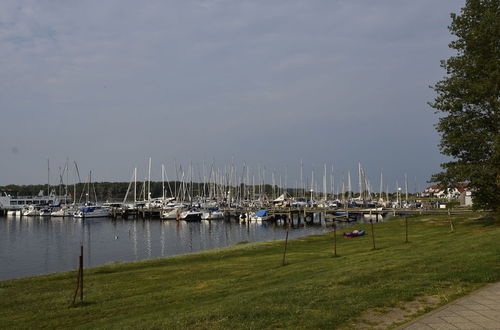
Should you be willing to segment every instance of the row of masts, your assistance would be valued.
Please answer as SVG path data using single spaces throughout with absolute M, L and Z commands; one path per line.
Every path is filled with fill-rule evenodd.
M 191 162 L 187 170 L 181 165 L 175 164 L 175 172 L 176 182 L 181 182 L 180 186 L 176 184 L 172 188 L 171 184 L 172 180 L 168 177 L 165 165 L 161 166 L 162 188 L 162 198 L 173 197 L 182 200 L 192 200 L 195 195 L 193 189 L 195 182 L 200 195 L 200 184 L 202 194 L 209 199 L 223 198 L 228 199 L 237 197 L 241 200 L 249 200 L 256 197 L 262 198 L 270 194 L 272 199 L 283 194 L 293 193 L 295 197 L 328 199 L 334 197 L 344 200 L 371 200 L 375 198 L 388 200 L 389 188 L 387 184 L 384 197 L 383 174 L 380 174 L 380 188 L 378 194 L 374 193 L 373 188 L 360 162 L 358 166 L 358 172 L 359 194 L 355 198 L 352 186 L 351 171 L 347 172 L 346 180 L 336 181 L 332 164 L 329 175 L 330 186 L 328 191 L 328 180 L 327 165 L 324 163 L 323 176 L 323 190 L 319 190 L 318 183 L 314 178 L 314 170 L 310 171 L 312 176 L 304 181 L 302 159 L 300 165 L 300 177 L 295 183 L 295 188 L 288 188 L 288 167 L 284 168 L 284 175 L 277 171 L 270 171 L 271 183 L 266 183 L 266 167 L 258 166 L 257 173 L 252 173 L 251 168 L 244 163 L 239 174 L 234 164 L 217 169 L 213 161 L 207 169 L 204 162 L 202 172 L 198 171 L 198 180 L 195 180 L 195 168 Z M 151 158 L 149 158 L 148 167 L 148 175 L 143 182 L 143 188 L 138 195 L 137 186 L 137 168 L 134 168 L 133 175 L 128 188 L 125 200 L 127 199 L 133 183 L 133 201 L 151 200 L 151 173 L 152 165 Z M 67 160 L 63 169 L 59 168 L 59 195 L 69 196 L 69 161 Z M 84 193 L 87 201 L 92 193 L 96 199 L 95 189 L 91 191 L 91 171 L 79 201 L 81 201 Z M 408 198 L 408 185 L 407 174 L 404 174 L 404 189 L 407 200 Z M 47 192 L 50 192 L 50 164 L 48 159 L 48 175 Z M 78 183 L 82 183 L 77 163 L 74 162 Z M 396 181 L 396 194 L 399 199 L 403 190 Z M 75 177 L 73 196 L 76 196 L 76 179 Z M 271 191 L 266 191 L 266 187 L 271 185 Z M 60 189 L 64 188 L 64 194 Z
M 236 200 L 243 201 L 273 199 L 283 195 L 297 197 L 324 200 L 330 199 L 368 201 L 373 200 L 389 200 L 389 185 L 383 190 L 383 173 L 380 174 L 380 188 L 378 194 L 374 192 L 373 188 L 362 166 L 358 163 L 358 174 L 359 192 L 355 198 L 351 181 L 351 171 L 347 172 L 347 181 L 336 182 L 332 164 L 329 175 L 330 186 L 328 191 L 328 180 L 327 165 L 324 163 L 322 183 L 322 192 L 318 188 L 318 183 L 314 178 L 314 170 L 311 171 L 311 177 L 303 181 L 303 164 L 301 160 L 300 165 L 300 176 L 296 183 L 295 188 L 288 188 L 288 167 L 284 171 L 285 175 L 277 171 L 270 171 L 270 184 L 266 179 L 266 168 L 258 166 L 255 174 L 245 162 L 239 171 L 234 164 L 218 169 L 213 162 L 207 167 L 203 162 L 203 169 L 197 171 L 198 178 L 195 178 L 195 167 L 191 162 L 187 168 L 175 163 L 175 180 L 169 178 L 164 163 L 161 167 L 162 188 L 161 199 L 173 198 L 177 200 L 188 201 L 192 203 L 194 199 L 202 197 L 209 200 L 226 200 L 229 204 Z M 132 176 L 123 201 L 125 203 L 131 196 L 133 186 L 133 203 L 140 201 L 149 201 L 153 199 L 151 188 L 151 158 L 149 158 L 147 178 L 142 181 L 142 188 L 138 192 L 137 168 L 134 168 Z M 400 201 L 402 189 L 396 181 L 396 198 Z M 407 177 L 405 173 L 405 190 L 406 200 L 408 200 L 408 188 Z
M 197 169 L 198 178 L 195 178 L 195 167 L 191 162 L 187 169 L 175 161 L 175 182 L 179 183 L 172 186 L 173 178 L 169 178 L 164 163 L 161 167 L 162 189 L 161 199 L 174 198 L 178 200 L 191 201 L 196 197 L 202 196 L 209 199 L 240 200 L 247 200 L 269 198 L 276 198 L 284 194 L 296 197 L 325 200 L 332 198 L 337 198 L 341 200 L 355 200 L 366 201 L 375 199 L 382 200 L 389 200 L 389 188 L 388 184 L 383 190 L 383 173 L 380 174 L 380 187 L 377 195 L 374 190 L 361 163 L 358 163 L 358 185 L 359 193 L 355 196 L 352 185 L 351 172 L 347 170 L 347 176 L 336 181 L 333 164 L 327 174 L 327 163 L 324 164 L 322 182 L 322 191 L 318 188 L 318 183 L 315 179 L 314 168 L 311 172 L 311 176 L 304 180 L 303 169 L 303 161 L 300 159 L 300 175 L 293 188 L 288 188 L 288 168 L 284 167 L 284 172 L 273 170 L 266 174 L 266 167 L 260 165 L 253 171 L 245 162 L 239 170 L 234 164 L 216 167 L 214 161 L 207 167 L 203 161 L 202 170 Z M 153 198 L 151 190 L 151 179 L 152 161 L 149 157 L 147 178 L 144 178 L 141 191 L 137 191 L 137 166 L 134 170 L 123 202 L 128 199 L 133 184 L 133 201 L 149 201 Z M 68 159 L 63 168 L 59 168 L 59 195 L 69 196 L 69 180 L 70 164 Z M 91 184 L 91 171 L 78 201 L 93 199 L 97 200 L 97 194 Z M 76 202 L 76 178 L 81 183 L 80 173 L 76 162 L 74 162 L 75 174 L 73 189 L 73 202 Z M 396 200 L 402 200 L 402 188 L 396 180 Z M 404 187 L 405 199 L 408 200 L 408 185 L 407 174 L 404 173 Z M 48 173 L 47 192 L 49 195 L 50 187 L 50 163 L 47 159 Z M 270 176 L 270 183 L 265 179 Z

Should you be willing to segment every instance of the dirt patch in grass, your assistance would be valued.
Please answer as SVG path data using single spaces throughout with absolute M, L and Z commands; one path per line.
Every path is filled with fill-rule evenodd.
M 378 308 L 366 311 L 358 318 L 341 329 L 390 329 L 405 323 L 424 313 L 436 308 L 441 303 L 441 299 L 437 296 L 423 296 L 409 302 L 402 302 L 399 306 L 393 307 Z

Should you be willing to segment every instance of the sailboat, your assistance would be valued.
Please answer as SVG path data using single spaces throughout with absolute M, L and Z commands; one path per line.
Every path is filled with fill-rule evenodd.
M 74 215 L 75 218 L 90 218 L 105 217 L 109 217 L 111 214 L 110 209 L 106 207 L 94 205 L 86 205 L 78 210 Z
M 92 172 L 90 172 L 89 177 L 88 189 L 87 194 L 87 201 L 84 206 L 75 212 L 74 217 L 77 218 L 87 218 L 108 217 L 111 215 L 111 211 L 109 207 L 107 207 L 96 205 L 92 205 L 89 200 L 91 182 L 91 178 Z
M 54 210 L 51 214 L 52 217 L 73 217 L 75 213 L 75 209 L 71 207 L 66 205 L 64 206 L 62 206 L 59 210 L 55 211 Z
M 224 218 L 224 212 L 223 212 L 217 208 L 209 208 L 202 213 L 201 218 L 201 219 L 205 220 L 209 220 L 222 219 Z

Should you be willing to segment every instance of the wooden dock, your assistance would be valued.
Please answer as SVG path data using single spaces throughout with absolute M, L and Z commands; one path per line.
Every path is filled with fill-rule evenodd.
M 299 208 L 295 207 L 272 207 L 262 208 L 251 207 L 247 208 L 225 208 L 221 209 L 227 217 L 239 217 L 240 214 L 252 213 L 260 209 L 267 209 L 271 216 L 279 219 L 296 217 L 309 218 L 316 214 L 321 214 L 324 219 L 339 219 L 360 216 L 358 215 L 384 216 L 388 215 L 399 216 L 448 214 L 452 215 L 457 214 L 469 213 L 473 211 L 469 209 L 425 209 L 421 208 L 413 209 L 400 208 L 396 209 L 392 208 L 377 209 L 361 208 L 330 208 L 308 207 Z M 125 219 L 134 218 L 142 218 L 146 219 L 153 218 L 160 218 L 162 208 L 147 208 L 125 209 L 117 207 L 113 207 L 111 212 L 112 218 L 121 218 Z M 6 216 L 9 209 L 5 208 L 0 209 L 0 216 Z
M 361 216 L 369 216 L 376 220 L 388 215 L 397 216 L 413 215 L 460 214 L 467 213 L 473 211 L 466 209 L 424 209 L 420 208 L 416 209 L 410 209 L 402 208 L 398 209 L 388 208 L 381 209 L 359 208 L 329 208 L 309 207 L 299 208 L 295 207 L 241 208 L 227 208 L 220 209 L 224 212 L 226 218 L 238 218 L 242 214 L 252 213 L 260 209 L 266 209 L 273 219 L 287 221 L 294 218 L 304 219 L 306 221 L 313 219 L 315 214 L 319 214 L 319 217 L 328 221 L 348 221 L 353 218 Z M 156 218 L 160 218 L 162 210 L 161 208 L 140 208 L 132 209 L 112 208 L 112 218 L 132 219 L 139 218 L 145 219 Z

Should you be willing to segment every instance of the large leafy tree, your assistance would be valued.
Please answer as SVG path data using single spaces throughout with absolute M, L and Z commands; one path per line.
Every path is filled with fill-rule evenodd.
M 441 136 L 440 149 L 443 154 L 451 157 L 451 161 L 441 164 L 443 172 L 434 175 L 431 180 L 449 186 L 461 181 L 467 181 L 473 189 L 474 205 L 478 208 L 485 208 L 500 212 L 500 93 L 499 89 L 500 75 L 500 0 L 467 0 L 460 14 L 451 14 L 452 22 L 448 29 L 457 38 L 449 44 L 450 48 L 456 51 L 455 55 L 441 62 L 441 66 L 446 70 L 447 75 L 433 87 L 437 95 L 434 101 L 430 104 L 440 116 L 437 129 Z

